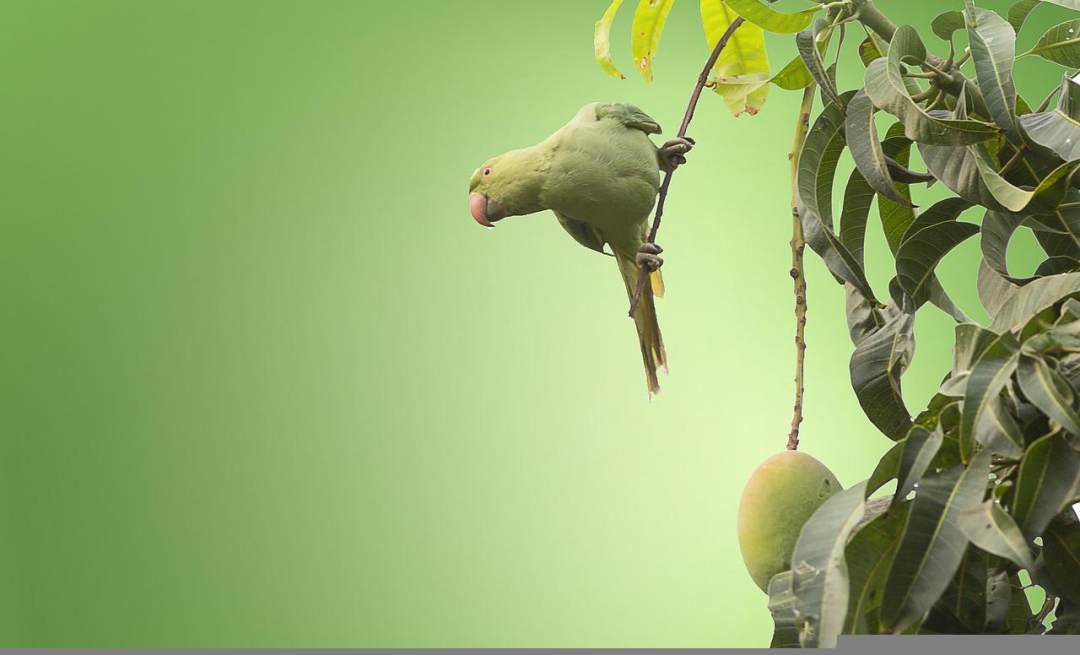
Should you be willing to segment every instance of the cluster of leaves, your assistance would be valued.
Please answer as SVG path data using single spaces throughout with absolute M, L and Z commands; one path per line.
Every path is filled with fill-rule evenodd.
M 895 443 L 868 480 L 832 497 L 804 526 L 789 570 L 773 579 L 768 593 L 776 628 L 773 646 L 830 646 L 840 633 L 1080 633 L 1080 523 L 1070 507 L 1080 499 L 1080 179 L 1080 75 L 1067 74 L 1035 110 L 1017 94 L 1013 78 L 1016 35 L 1040 0 L 1019 0 L 1004 17 L 965 0 L 963 9 L 942 12 L 930 25 L 947 57 L 933 56 L 914 27 L 895 25 L 868 0 L 844 0 L 785 14 L 758 0 L 700 0 L 710 44 L 738 15 L 746 19 L 735 48 L 722 54 L 712 83 L 736 113 L 759 108 L 769 83 L 793 89 L 817 86 L 823 108 L 813 121 L 799 156 L 795 184 L 806 241 L 846 290 L 849 332 L 855 348 L 849 364 L 853 388 L 870 422 Z M 914 316 L 925 306 L 937 306 L 957 321 L 953 365 L 927 408 L 913 418 L 901 395 L 901 378 L 914 353 Z M 956 246 L 978 234 L 981 244 L 978 296 L 993 319 L 990 327 L 975 324 L 952 302 L 935 274 L 936 265 Z M 647 79 L 671 1 L 641 0 L 634 18 L 632 45 L 635 60 Z M 884 295 L 873 289 L 865 274 L 864 237 L 874 199 L 897 272 Z M 863 88 L 840 92 L 835 67 L 824 62 L 832 39 L 854 25 L 867 33 L 857 49 L 865 69 Z M 1080 18 L 1050 28 L 1024 56 L 1038 56 L 1066 67 L 1080 67 Z M 1011 273 L 1005 251 L 1019 230 L 1030 230 L 1047 255 L 1032 276 Z M 765 31 L 794 34 L 799 56 L 771 76 L 762 38 Z M 956 194 L 916 211 L 910 186 L 936 182 Z M 846 150 L 856 165 L 845 185 L 839 216 L 834 218 L 832 194 L 839 160 Z M 597 58 L 614 75 L 607 44 L 617 0 L 596 26 Z M 1019 577 L 1024 572 L 1046 592 L 1047 604 L 1032 612 Z M 928 172 L 908 169 L 914 146 Z M 895 120 L 881 136 L 876 125 L 884 114 Z M 1080 0 L 1046 0 L 1079 11 Z M 895 480 L 894 494 L 878 497 Z

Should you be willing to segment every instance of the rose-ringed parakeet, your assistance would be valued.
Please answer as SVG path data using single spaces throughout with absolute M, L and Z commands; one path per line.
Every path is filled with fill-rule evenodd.
M 581 245 L 606 255 L 604 245 L 609 245 L 629 296 L 634 294 L 640 265 L 648 267 L 652 279 L 638 303 L 634 317 L 650 395 L 659 390 L 657 369 L 668 364 L 655 309 L 654 295 L 662 295 L 660 247 L 647 241 L 649 216 L 660 187 L 660 174 L 682 164 L 694 141 L 682 138 L 670 140 L 658 149 L 647 135 L 662 133 L 658 123 L 639 109 L 629 104 L 591 103 L 580 109 L 572 120 L 542 142 L 492 158 L 474 173 L 470 181 L 470 211 L 477 222 L 487 227 L 508 216 L 524 215 L 551 209 L 564 229 Z

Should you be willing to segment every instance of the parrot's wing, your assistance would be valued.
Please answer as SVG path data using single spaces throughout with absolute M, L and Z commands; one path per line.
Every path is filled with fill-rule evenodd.
M 595 110 L 598 119 L 613 118 L 629 128 L 641 130 L 647 134 L 662 134 L 662 128 L 656 121 L 634 105 L 619 103 L 597 104 Z
M 599 230 L 587 223 L 569 218 L 560 213 L 556 213 L 559 222 L 566 231 L 578 242 L 585 247 L 603 254 L 609 254 L 604 251 L 604 245 L 606 241 Z

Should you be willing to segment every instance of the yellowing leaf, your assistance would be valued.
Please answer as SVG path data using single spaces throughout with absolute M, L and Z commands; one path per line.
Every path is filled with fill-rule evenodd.
M 612 23 L 623 0 L 613 0 L 599 21 L 596 22 L 594 30 L 594 46 L 596 61 L 607 74 L 618 79 L 625 79 L 625 77 L 612 63 L 610 51 L 610 32 Z
M 674 0 L 640 0 L 635 12 L 632 27 L 631 49 L 635 64 L 647 82 L 653 81 L 652 64 L 658 48 L 661 35 L 669 12 L 674 4 Z
M 753 23 L 745 22 L 735 30 L 714 66 L 712 79 L 713 89 L 723 97 L 730 111 L 736 116 L 742 113 L 756 114 L 766 99 L 770 79 L 768 57 L 765 47 L 764 30 Z M 700 11 L 710 51 L 714 47 L 738 14 L 720 0 L 700 0 Z

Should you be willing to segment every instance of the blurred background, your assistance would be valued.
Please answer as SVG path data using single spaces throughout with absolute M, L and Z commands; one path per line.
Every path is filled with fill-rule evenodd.
M 774 90 L 759 116 L 734 119 L 712 93 L 703 98 L 690 134 L 699 144 L 673 185 L 661 234 L 668 294 L 658 308 L 672 367 L 659 397 L 647 399 L 634 332 L 614 263 L 573 243 L 548 214 L 508 220 L 489 232 L 467 214 L 467 179 L 486 157 L 545 138 L 590 100 L 637 103 L 674 134 L 707 49 L 694 2 L 677 2 L 661 44 L 654 84 L 610 79 L 592 61 L 592 28 L 606 0 L 401 2 L 240 0 L 180 2 L 10 0 L 0 5 L 0 322 L 0 646 L 765 646 L 772 632 L 765 597 L 745 574 L 734 533 L 738 496 L 752 469 L 785 444 L 792 400 L 793 338 L 787 157 L 799 94 Z M 865 478 L 890 443 L 865 420 L 850 389 L 842 290 L 810 256 L 805 450 L 827 463 L 846 486 Z M 930 308 L 919 316 L 917 357 L 903 385 L 912 412 L 927 402 L 949 363 L 953 324 Z M 973 238 L 950 255 L 938 272 L 954 299 L 973 316 L 986 319 L 974 293 L 978 243 Z M 883 0 L 879 5 L 898 22 L 917 25 L 932 49 L 946 50 L 926 27 L 932 16 L 961 2 Z M 1020 91 L 1034 106 L 1061 78 L 1055 65 L 1026 59 L 1016 65 Z M 868 250 L 872 283 L 884 290 L 892 265 L 879 224 L 871 221 Z M 1023 49 L 1067 12 L 1041 5 L 1019 39 Z M 630 74 L 628 2 L 612 32 L 615 61 Z M 1018 237 L 1009 256 L 1019 274 L 1035 268 L 1035 245 Z M 841 89 L 859 84 L 855 29 L 840 71 Z M 774 71 L 793 55 L 792 39 L 771 39 Z

